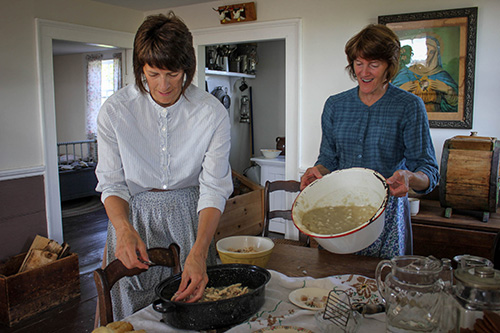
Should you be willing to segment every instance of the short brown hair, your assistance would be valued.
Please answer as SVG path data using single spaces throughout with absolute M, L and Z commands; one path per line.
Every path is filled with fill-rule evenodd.
M 349 65 L 345 67 L 352 79 L 356 79 L 353 63 L 358 57 L 368 60 L 379 60 L 384 61 L 388 64 L 386 81 L 390 81 L 397 73 L 399 68 L 400 46 L 399 38 L 391 29 L 384 25 L 380 24 L 370 24 L 353 37 L 346 43 L 345 51 Z
M 144 86 L 143 67 L 147 64 L 150 66 L 165 70 L 176 71 L 184 70 L 186 76 L 182 90 L 182 95 L 192 82 L 196 68 L 196 61 L 192 35 L 184 22 L 171 11 L 166 15 L 161 14 L 148 16 L 141 25 L 138 30 L 134 40 L 133 65 L 136 84 L 143 93 L 148 92 Z

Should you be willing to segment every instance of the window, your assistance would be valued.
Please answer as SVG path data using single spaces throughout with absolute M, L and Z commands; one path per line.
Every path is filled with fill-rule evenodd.
M 97 54 L 87 55 L 87 97 L 86 120 L 86 131 L 88 139 L 95 139 L 97 132 L 97 115 L 103 103 L 115 92 L 122 87 L 121 62 L 121 53 L 114 53 L 112 59 L 103 59 L 103 54 Z

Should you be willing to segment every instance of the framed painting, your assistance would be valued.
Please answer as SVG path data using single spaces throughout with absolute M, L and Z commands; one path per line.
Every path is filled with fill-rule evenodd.
M 379 16 L 378 23 L 384 24 L 393 30 L 399 37 L 401 44 L 401 50 L 399 71 L 392 81 L 393 84 L 422 98 L 425 104 L 430 126 L 434 128 L 455 128 L 472 129 L 476 42 L 477 14 L 477 7 L 467 8 L 414 13 Z

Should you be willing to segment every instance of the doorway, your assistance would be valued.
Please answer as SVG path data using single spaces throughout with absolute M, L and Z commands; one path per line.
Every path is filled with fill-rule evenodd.
M 298 179 L 299 175 L 298 165 L 299 155 L 298 143 L 299 137 L 298 129 L 300 104 L 300 49 L 301 19 L 296 19 L 268 22 L 261 22 L 237 25 L 223 26 L 217 28 L 192 30 L 198 67 L 194 82 L 198 86 L 205 81 L 205 47 L 210 45 L 248 43 L 260 41 L 285 40 L 285 122 L 286 152 L 285 179 Z M 291 224 L 285 227 L 285 238 L 298 239 L 298 230 Z
M 59 185 L 56 120 L 53 63 L 53 40 L 62 40 L 86 43 L 94 43 L 110 45 L 125 49 L 132 49 L 133 45 L 134 34 L 52 21 L 40 19 L 36 19 L 37 39 L 37 55 L 39 71 L 39 91 L 41 99 L 40 110 L 42 117 L 43 154 L 45 169 L 45 188 L 48 237 L 60 243 L 64 242 L 62 220 Z M 126 55 L 126 68 L 130 68 L 131 57 Z
M 231 142 L 230 159 L 231 169 L 246 176 L 256 183 L 260 183 L 258 168 L 253 166 L 252 158 L 261 156 L 261 149 L 275 148 L 277 143 L 276 138 L 285 136 L 285 43 L 283 39 L 267 41 L 258 41 L 254 43 L 243 43 L 228 45 L 214 45 L 206 47 L 207 60 L 205 74 L 205 90 L 220 98 L 224 90 L 229 97 L 229 102 L 225 106 L 228 112 L 231 128 Z M 223 52 L 227 49 L 231 50 L 228 56 L 222 57 Z

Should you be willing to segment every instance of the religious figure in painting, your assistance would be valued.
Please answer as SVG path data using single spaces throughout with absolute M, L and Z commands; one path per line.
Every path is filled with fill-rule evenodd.
M 408 67 L 413 52 L 410 46 L 403 46 L 401 50 L 400 70 L 391 83 L 422 98 L 425 104 L 427 112 L 458 112 L 458 85 L 448 72 L 443 69 L 439 41 L 434 37 L 428 35 L 426 39 L 427 53 L 427 57 L 425 63 L 417 63 Z

